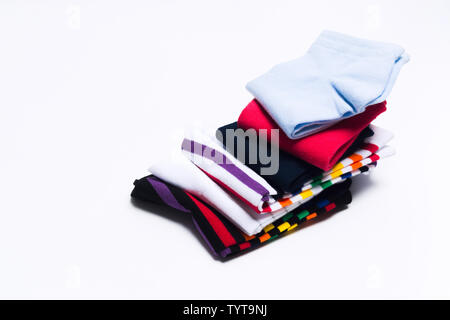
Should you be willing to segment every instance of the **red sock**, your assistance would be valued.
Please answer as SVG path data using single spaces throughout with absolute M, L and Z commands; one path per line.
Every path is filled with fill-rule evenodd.
M 386 110 L 386 100 L 384 102 L 367 107 L 365 112 L 343 120 L 331 127 L 320 132 L 301 139 L 293 140 L 287 137 L 282 130 L 279 130 L 279 145 L 281 149 L 298 157 L 325 171 L 329 170 L 333 167 L 364 128 L 368 126 L 377 116 Z M 263 108 L 256 100 L 252 100 L 242 112 L 238 121 L 238 127 L 245 129 L 268 129 L 268 137 L 270 140 L 270 129 L 280 129 Z

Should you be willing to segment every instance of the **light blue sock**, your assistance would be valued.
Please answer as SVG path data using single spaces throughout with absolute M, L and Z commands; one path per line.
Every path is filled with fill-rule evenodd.
M 322 130 L 345 118 L 355 115 L 364 111 L 367 106 L 385 101 L 390 92 L 401 68 L 409 59 L 403 48 L 397 45 L 360 39 L 330 31 L 323 31 L 304 56 L 275 66 L 269 71 L 247 84 L 247 88 L 261 104 L 290 139 L 298 139 Z

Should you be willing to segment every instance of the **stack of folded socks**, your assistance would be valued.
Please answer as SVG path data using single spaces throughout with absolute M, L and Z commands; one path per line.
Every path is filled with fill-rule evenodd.
M 214 254 L 222 258 L 261 245 L 282 235 L 321 215 L 326 215 L 345 207 L 353 200 L 350 192 L 351 178 L 374 169 L 380 159 L 393 155 L 395 150 L 387 144 L 393 137 L 393 133 L 370 123 L 386 109 L 386 98 L 390 92 L 401 68 L 409 59 L 403 49 L 396 45 L 359 39 L 326 30 L 318 38 L 305 55 L 292 61 L 280 64 L 247 84 L 247 88 L 255 97 L 244 109 L 236 122 L 221 127 L 214 133 L 196 131 L 184 136 L 180 152 L 150 167 L 151 174 L 134 182 L 133 198 L 170 207 L 184 214 L 190 214 L 196 227 Z

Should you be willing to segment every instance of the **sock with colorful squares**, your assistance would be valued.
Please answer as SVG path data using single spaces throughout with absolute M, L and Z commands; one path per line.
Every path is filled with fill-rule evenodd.
M 258 234 L 251 236 L 246 235 L 232 224 L 215 209 L 196 197 L 181 189 L 165 182 L 152 175 L 150 175 L 135 181 L 131 196 L 136 199 L 170 207 L 183 214 L 191 214 L 194 225 L 215 256 L 225 257 L 252 248 L 256 248 L 262 244 L 267 243 L 292 230 L 296 229 L 304 223 L 313 219 L 320 215 L 326 214 L 344 207 L 351 202 L 351 194 L 349 190 L 351 183 L 350 179 L 340 184 L 335 185 L 309 203 L 299 207 L 286 216 L 267 226 Z

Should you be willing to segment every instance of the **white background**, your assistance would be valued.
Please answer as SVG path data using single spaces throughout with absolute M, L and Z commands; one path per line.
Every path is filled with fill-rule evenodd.
M 302 298 L 450 298 L 450 221 L 448 175 L 449 144 L 450 2 L 446 1 L 205 1 L 3 1 L 0 7 L 0 298 L 265 298 L 281 299 Z M 370 39 L 398 43 L 411 55 L 411 61 L 403 68 L 388 102 L 388 109 L 375 123 L 395 132 L 396 156 L 382 161 L 372 175 L 360 177 L 354 184 L 354 201 L 347 210 L 257 250 L 224 263 L 213 258 L 186 218 L 160 210 L 153 212 L 136 207 L 129 201 L 133 180 L 147 174 L 146 168 L 178 142 L 173 137 L 191 123 L 219 126 L 234 121 L 252 96 L 243 88 L 247 82 L 277 63 L 301 56 L 324 28 Z

